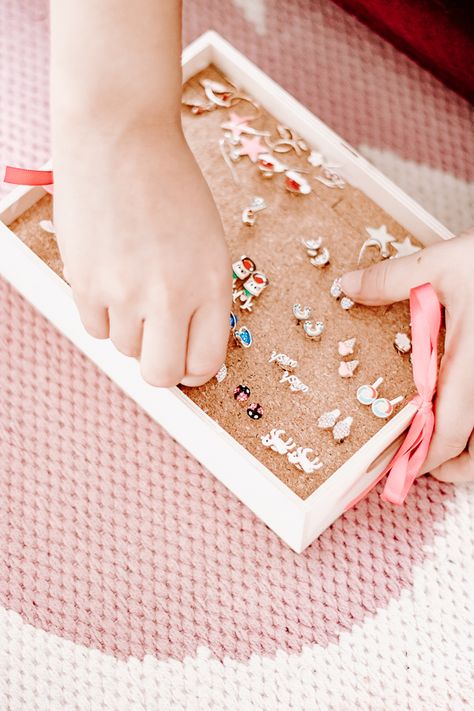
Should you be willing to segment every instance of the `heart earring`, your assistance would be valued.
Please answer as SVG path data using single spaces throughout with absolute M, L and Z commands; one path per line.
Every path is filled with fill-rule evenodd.
M 383 383 L 383 378 L 379 377 L 372 385 L 361 385 L 357 390 L 356 395 L 357 399 L 361 404 L 366 405 L 370 405 L 376 401 L 378 397 L 378 387 Z
M 403 396 L 399 396 L 390 401 L 386 398 L 379 398 L 375 400 L 372 404 L 371 408 L 374 415 L 379 418 L 385 419 L 389 417 L 393 414 L 394 408 L 395 405 L 401 402 L 404 398 Z

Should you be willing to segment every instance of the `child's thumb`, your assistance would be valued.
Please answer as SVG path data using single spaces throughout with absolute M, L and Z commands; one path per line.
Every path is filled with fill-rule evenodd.
M 388 259 L 367 268 L 346 273 L 342 277 L 341 284 L 343 292 L 352 299 L 357 302 L 369 305 L 380 305 L 400 301 L 409 298 L 410 289 L 421 284 L 434 281 L 437 270 L 432 247 L 431 247 L 406 257 Z

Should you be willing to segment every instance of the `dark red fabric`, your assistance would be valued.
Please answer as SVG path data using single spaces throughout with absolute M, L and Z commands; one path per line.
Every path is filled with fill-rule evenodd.
M 429 70 L 446 84 L 472 102 L 474 101 L 474 0 L 333 0 L 339 5 L 359 19 Z

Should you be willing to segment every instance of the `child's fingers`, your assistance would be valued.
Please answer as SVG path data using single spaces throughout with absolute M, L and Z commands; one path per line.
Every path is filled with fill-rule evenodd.
M 345 294 L 357 302 L 369 305 L 379 305 L 391 303 L 407 299 L 411 288 L 429 282 L 435 286 L 442 263 L 442 255 L 441 251 L 445 245 L 434 245 L 407 257 L 388 259 L 367 268 L 346 273 L 342 278 L 342 288 Z
M 197 386 L 203 384 L 213 377 L 226 359 L 226 353 L 229 336 L 229 306 L 226 299 L 203 305 L 193 316 L 190 326 L 188 341 L 186 368 L 186 374 L 182 381 L 185 386 Z
M 82 323 L 89 334 L 95 338 L 104 339 L 109 338 L 109 329 L 110 327 L 108 313 L 106 307 L 101 304 L 95 303 L 85 298 L 79 296 L 73 292 L 75 301 L 78 308 Z
M 137 358 L 140 356 L 142 343 L 143 329 L 143 319 L 139 317 L 136 313 L 128 313 L 111 307 L 109 308 L 110 338 L 118 350 L 125 355 Z
M 185 372 L 186 345 L 189 319 L 181 313 L 172 313 L 164 310 L 160 313 L 146 318 L 144 322 L 140 365 L 143 378 L 152 385 L 160 387 L 170 387 L 180 382 Z
M 445 462 L 435 469 L 431 471 L 432 476 L 441 481 L 458 483 L 474 481 L 474 434 L 471 434 L 467 449 L 458 456 Z

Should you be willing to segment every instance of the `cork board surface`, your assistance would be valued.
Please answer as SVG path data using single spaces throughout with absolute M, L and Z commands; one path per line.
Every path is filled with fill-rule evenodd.
M 401 242 L 407 235 L 407 231 L 359 190 L 347 184 L 343 189 L 328 188 L 314 179 L 321 171 L 308 163 L 306 154 L 298 156 L 293 152 L 275 156 L 286 166 L 305 170 L 313 191 L 308 195 L 294 195 L 285 190 L 282 174 L 266 180 L 246 155 L 233 165 L 241 183 L 236 185 L 220 151 L 218 141 L 223 135 L 221 122 L 228 120 L 231 110 L 240 115 L 253 115 L 253 107 L 243 103 L 231 109 L 222 108 L 196 116 L 183 107 L 183 127 L 190 145 L 210 186 L 220 211 L 233 262 L 245 254 L 253 259 L 258 269 L 266 274 L 271 284 L 256 300 L 251 314 L 243 311 L 236 302 L 234 310 L 241 324 L 251 329 L 254 344 L 248 349 L 239 348 L 230 337 L 227 361 L 228 376 L 221 384 L 214 380 L 199 388 L 181 388 L 189 397 L 298 495 L 304 500 L 386 423 L 357 402 L 355 395 L 358 386 L 384 377 L 379 395 L 391 399 L 402 394 L 407 400 L 414 391 L 409 358 L 395 352 L 393 342 L 396 332 L 409 333 L 409 311 L 407 302 L 384 307 L 364 307 L 357 305 L 345 312 L 329 292 L 333 279 L 356 266 L 360 248 L 367 237 L 366 227 L 378 228 L 383 224 Z M 58 274 L 62 277 L 62 264 L 54 237 L 41 229 L 37 222 L 52 218 L 51 197 L 45 196 L 9 227 Z M 283 429 L 299 446 L 310 447 L 323 463 L 323 467 L 312 474 L 305 474 L 288 462 L 287 458 L 264 447 L 260 438 L 274 428 Z M 335 408 L 341 410 L 341 419 L 349 415 L 354 418 L 350 436 L 341 444 L 335 443 L 331 432 L 318 429 L 316 422 L 321 413 Z M 312 306 L 314 320 L 324 320 L 325 330 L 319 342 L 308 339 L 292 314 L 293 303 Z M 291 392 L 287 382 L 279 383 L 284 370 L 269 361 L 273 349 L 298 361 L 294 374 L 311 389 L 307 392 Z M 300 239 L 313 239 L 321 235 L 331 254 L 330 264 L 322 269 L 311 265 Z M 204 98 L 198 81 L 204 77 L 224 81 L 212 66 L 191 79 L 184 87 L 185 98 Z M 254 227 L 244 225 L 241 219 L 242 211 L 255 196 L 264 197 L 268 208 L 258 213 Z M 275 139 L 277 122 L 263 110 L 257 119 L 250 122 L 253 128 L 270 131 Z M 340 360 L 359 359 L 359 365 L 352 378 L 343 379 L 337 373 Z M 342 359 L 337 352 L 338 341 L 357 337 L 354 354 Z M 247 403 L 235 402 L 232 391 L 240 384 L 248 386 L 252 392 Z M 263 418 L 255 422 L 246 414 L 247 405 L 259 402 L 264 410 Z M 369 248 L 363 261 L 365 265 L 378 260 L 377 250 Z

